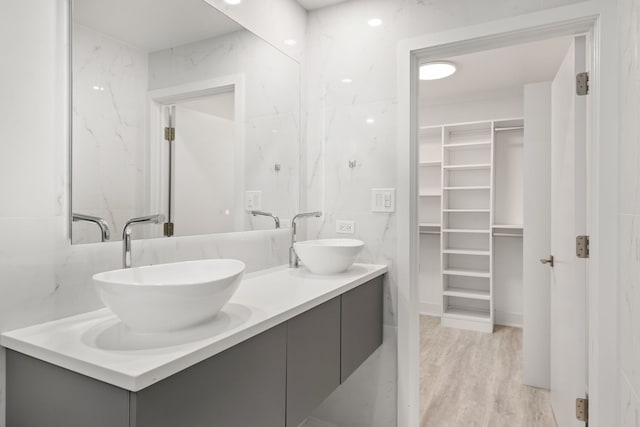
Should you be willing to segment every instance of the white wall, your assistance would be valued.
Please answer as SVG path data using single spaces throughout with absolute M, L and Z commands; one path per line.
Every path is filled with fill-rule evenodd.
M 575 2 L 571 0 L 539 1 L 535 0 L 513 1 L 438 0 L 430 2 L 415 0 L 352 0 L 341 4 L 311 12 L 308 17 L 307 46 L 307 127 L 306 138 L 308 209 L 324 209 L 325 214 L 321 222 L 308 221 L 312 236 L 335 236 L 335 219 L 356 220 L 356 237 L 364 240 L 367 246 L 360 259 L 366 262 L 384 262 L 390 265 L 389 279 L 385 286 L 385 323 L 387 332 L 382 352 L 377 353 L 362 375 L 363 381 L 343 384 L 314 414 L 316 418 L 338 426 L 363 427 L 393 426 L 396 422 L 396 352 L 384 350 L 390 346 L 395 346 L 397 289 L 395 264 L 396 248 L 396 223 L 394 214 L 371 214 L 369 196 L 371 187 L 396 187 L 396 52 L 398 40 L 523 14 Z M 376 29 L 367 25 L 367 20 L 373 17 L 381 18 L 385 23 Z M 354 158 L 359 165 L 351 170 L 346 163 Z M 352 84 L 342 83 L 343 78 L 352 78 Z M 375 123 L 367 123 L 366 118 L 373 118 Z M 362 390 L 369 390 L 368 394 L 362 396 Z
M 619 82 L 620 102 L 619 106 L 620 146 L 620 159 L 618 176 L 620 184 L 620 206 L 619 249 L 620 289 L 618 299 L 617 319 L 620 326 L 619 343 L 620 371 L 620 394 L 619 409 L 621 416 L 619 425 L 623 427 L 640 427 L 640 227 L 640 120 L 640 59 L 637 54 L 640 49 L 640 0 L 620 0 L 618 16 L 619 40 Z
M 73 212 L 101 217 L 107 221 L 111 230 L 111 238 L 117 240 L 127 220 L 134 217 L 149 214 L 141 204 L 145 190 L 144 173 L 145 163 L 143 142 L 146 138 L 147 53 L 81 25 L 75 24 L 73 35 L 73 74 L 74 78 L 73 97 Z M 101 241 L 100 231 L 95 224 L 76 221 L 73 225 L 73 243 L 93 243 Z
M 525 189 L 527 196 L 524 200 L 524 230 L 547 230 L 547 233 L 527 233 L 523 246 L 523 270 L 524 274 L 523 291 L 524 300 L 523 313 L 523 383 L 548 389 L 550 385 L 550 278 L 549 267 L 536 261 L 551 251 L 550 242 L 551 210 L 550 204 L 551 178 L 550 164 L 551 160 L 551 82 L 525 85 L 525 155 L 528 161 L 524 163 Z
M 2 198 L 0 211 L 0 332 L 96 309 L 102 307 L 91 282 L 92 274 L 121 266 L 121 246 L 120 242 L 71 246 L 68 239 L 67 222 L 68 218 L 66 114 L 66 14 L 62 1 L 12 0 L 3 3 L 3 12 L 0 17 L 0 61 L 2 77 L 0 81 L 0 110 L 4 135 L 0 160 L 0 191 Z M 290 232 L 282 230 L 138 241 L 133 243 L 135 265 L 190 259 L 228 257 L 243 260 L 251 271 L 286 263 Z M 0 427 L 4 427 L 5 393 L 5 372 L 4 351 L 0 351 Z
M 245 0 L 237 5 L 228 5 L 222 0 L 205 0 L 246 28 L 300 62 L 304 59 L 305 51 L 305 36 L 307 15 L 305 9 L 295 0 Z M 284 44 L 284 40 L 295 40 L 295 45 Z

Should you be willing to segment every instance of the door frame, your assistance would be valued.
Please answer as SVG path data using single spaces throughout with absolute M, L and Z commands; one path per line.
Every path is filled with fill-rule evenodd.
M 234 91 L 234 115 L 236 142 L 234 152 L 234 182 L 236 186 L 234 201 L 234 210 L 239 213 L 244 211 L 244 198 L 245 184 L 244 179 L 245 135 L 246 84 L 244 74 L 234 74 L 226 76 L 152 90 L 147 93 L 148 122 L 146 156 L 149 161 L 148 175 L 146 179 L 149 187 L 148 198 L 143 204 L 150 207 L 152 211 L 164 212 L 169 202 L 167 198 L 167 187 L 168 183 L 164 181 L 168 152 L 163 144 L 156 143 L 165 140 L 161 132 L 165 125 L 165 116 L 163 112 L 163 108 L 181 101 L 189 100 L 230 91 Z M 237 214 L 234 220 L 234 231 L 241 231 L 245 229 L 246 215 Z
M 588 34 L 588 66 L 592 90 L 588 98 L 587 161 L 587 226 L 591 239 L 591 253 L 587 277 L 587 371 L 590 402 L 590 422 L 593 427 L 616 425 L 618 394 L 617 378 L 618 368 L 617 341 L 617 228 L 618 218 L 617 141 L 616 8 L 605 0 L 591 0 L 572 5 L 400 41 L 397 52 L 398 136 L 397 178 L 397 316 L 398 326 L 397 373 L 398 377 L 397 414 L 398 426 L 409 427 L 418 426 L 420 420 L 419 377 L 419 311 L 418 276 L 419 260 L 418 191 L 418 107 L 417 103 L 418 61 L 429 57 L 440 58 L 560 36 Z

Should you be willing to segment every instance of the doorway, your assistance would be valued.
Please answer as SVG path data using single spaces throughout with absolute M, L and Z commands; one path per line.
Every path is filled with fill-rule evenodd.
M 405 42 L 400 46 L 399 83 L 400 98 L 399 121 L 399 137 L 398 200 L 406 198 L 406 203 L 398 204 L 398 235 L 399 239 L 398 256 L 399 262 L 398 277 L 398 312 L 399 402 L 398 417 L 400 425 L 419 425 L 419 390 L 417 382 L 419 375 L 419 303 L 418 290 L 419 276 L 418 272 L 419 258 L 419 218 L 418 109 L 418 100 L 416 86 L 418 79 L 418 67 L 421 62 L 432 59 L 438 59 L 547 39 L 554 36 L 587 34 L 587 65 L 593 72 L 592 84 L 597 87 L 599 65 L 595 59 L 599 51 L 599 39 L 592 37 L 596 18 L 584 18 L 583 11 L 576 8 L 562 18 L 548 14 L 532 20 L 539 23 L 523 30 L 521 23 L 504 21 L 476 28 L 464 34 L 454 32 L 450 34 L 419 38 Z M 598 146 L 599 109 L 595 108 L 588 111 L 587 150 L 591 151 Z M 595 202 L 600 196 L 592 186 L 586 194 L 588 212 L 594 212 L 598 209 Z M 591 175 L 589 166 L 586 168 L 587 181 Z M 594 96 L 592 105 L 598 105 L 599 99 Z M 600 374 L 600 362 L 595 362 Z M 591 263 L 597 262 L 596 257 L 592 257 Z
M 555 426 L 554 411 L 563 425 L 572 425 L 575 397 L 585 398 L 585 330 L 586 290 L 584 273 L 587 264 L 569 251 L 576 234 L 585 234 L 584 206 L 586 109 L 575 91 L 575 74 L 585 71 L 586 36 L 565 36 L 421 62 L 418 106 L 420 258 L 419 284 L 421 339 L 421 426 L 458 425 L 518 425 Z M 434 79 L 428 70 L 443 64 L 457 69 L 450 77 Z M 538 262 L 553 252 L 557 265 Z M 451 396 L 443 406 L 442 396 Z M 477 332 L 455 332 L 451 328 Z

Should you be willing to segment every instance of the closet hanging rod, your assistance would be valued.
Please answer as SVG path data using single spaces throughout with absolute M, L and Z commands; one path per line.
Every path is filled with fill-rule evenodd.
M 494 127 L 494 131 L 497 132 L 504 131 L 519 130 L 523 130 L 524 128 L 524 126 L 513 126 L 511 127 Z
M 493 233 L 493 236 L 496 237 L 513 237 L 522 238 L 523 236 L 523 234 L 504 233 Z
M 437 235 L 442 234 L 438 231 L 420 231 L 420 234 L 428 234 Z

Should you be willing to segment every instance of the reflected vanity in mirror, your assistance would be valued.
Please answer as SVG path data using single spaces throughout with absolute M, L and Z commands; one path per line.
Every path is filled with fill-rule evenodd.
M 117 0 L 106 2 L 99 0 L 72 0 L 72 172 L 72 243 L 90 243 L 121 239 L 123 227 L 129 219 L 154 214 L 165 215 L 166 224 L 137 227 L 134 238 L 191 235 L 275 228 L 273 216 L 284 222 L 298 211 L 300 139 L 300 67 L 296 61 L 238 24 L 203 0 Z M 264 211 L 274 216 L 252 215 L 250 211 Z

